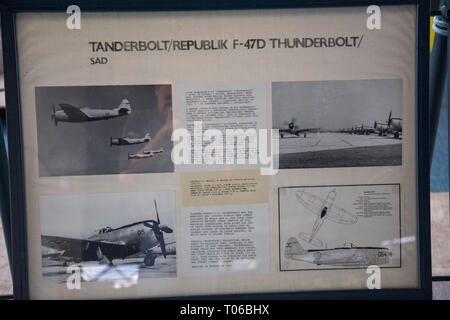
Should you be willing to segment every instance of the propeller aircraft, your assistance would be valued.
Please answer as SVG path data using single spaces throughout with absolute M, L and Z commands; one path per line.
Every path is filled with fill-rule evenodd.
M 372 265 L 381 265 L 389 263 L 392 253 L 388 248 L 378 247 L 359 247 L 352 244 L 334 248 L 324 249 L 315 249 L 305 250 L 295 237 L 290 237 L 287 242 L 285 249 L 285 258 L 293 260 L 302 261 L 319 265 L 328 265 L 348 267 L 366 267 Z
M 143 151 L 143 153 L 130 154 L 129 152 L 128 156 L 128 159 L 142 159 L 154 157 L 156 153 L 157 154 L 163 152 L 163 148 L 161 148 L 157 150 L 153 150 Z
M 300 137 L 300 133 L 301 135 L 303 132 L 303 137 L 306 138 L 307 136 L 307 132 L 316 132 L 320 129 L 318 128 L 309 128 L 299 129 L 298 125 L 296 125 L 296 121 L 298 121 L 294 118 L 292 118 L 288 123 L 286 120 L 285 125 L 287 125 L 287 128 L 283 129 L 279 129 L 280 138 L 285 138 L 286 134 L 295 136 Z
M 380 137 L 381 136 L 385 136 L 389 133 L 393 134 L 395 139 L 400 139 L 400 134 L 402 134 L 402 118 L 394 117 L 392 117 L 392 111 L 390 111 L 387 122 L 384 123 L 375 121 L 374 125 L 374 129 L 378 131 Z
M 316 218 L 312 230 L 310 234 L 299 234 L 300 238 L 318 247 L 323 246 L 322 243 L 316 236 L 323 224 L 327 219 L 336 223 L 343 224 L 353 224 L 358 221 L 357 216 L 339 207 L 334 204 L 337 193 L 335 189 L 331 190 L 324 199 L 309 193 L 302 189 L 295 193 L 298 202 L 301 204 L 312 213 L 316 215 Z
M 52 107 L 53 113 L 51 114 L 51 118 L 54 122 L 55 126 L 57 126 L 59 122 L 85 122 L 90 121 L 105 120 L 118 117 L 126 116 L 131 113 L 131 107 L 129 102 L 127 99 L 123 99 L 121 103 L 117 108 L 111 109 L 94 109 L 87 107 L 78 108 L 72 105 L 65 103 L 60 103 L 59 106 L 62 110 L 56 110 L 55 106 Z
M 144 143 L 152 141 L 149 133 L 148 133 L 142 138 L 125 137 L 119 138 L 115 138 L 111 137 L 110 140 L 110 146 L 116 145 L 120 146 L 121 145 L 131 145 Z

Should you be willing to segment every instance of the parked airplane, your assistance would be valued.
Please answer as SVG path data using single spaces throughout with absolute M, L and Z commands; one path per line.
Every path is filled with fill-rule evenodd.
M 143 151 L 143 153 L 130 154 L 129 152 L 128 156 L 128 159 L 143 159 L 153 157 L 155 156 L 155 154 L 163 152 L 163 148 L 161 148 L 157 150 L 153 150 Z
M 400 134 L 402 134 L 402 118 L 396 118 L 392 117 L 392 111 L 390 111 L 387 122 L 385 123 L 375 121 L 374 126 L 375 130 L 379 132 L 379 136 L 385 136 L 389 133 L 394 135 L 394 138 L 398 139 L 400 138 Z
M 372 265 L 381 265 L 389 263 L 392 253 L 388 248 L 378 247 L 363 247 L 353 246 L 353 245 L 327 249 L 319 249 L 305 250 L 294 237 L 290 237 L 287 242 L 285 249 L 285 257 L 288 259 L 302 261 L 312 263 L 319 265 L 329 265 L 349 267 L 366 267 Z
M 153 266 L 157 255 L 152 251 L 159 247 L 164 258 L 166 258 L 167 252 L 163 233 L 172 233 L 173 231 L 169 226 L 161 225 L 157 207 L 156 200 L 154 200 L 157 221 L 153 220 L 146 220 L 130 224 L 116 228 L 106 227 L 95 231 L 94 234 L 86 239 L 81 239 L 44 235 L 41 236 L 42 246 L 63 252 L 60 256 L 77 262 L 92 261 L 97 261 L 102 262 L 106 258 L 111 265 L 113 259 L 125 259 L 140 253 L 145 253 L 144 263 L 148 266 Z
M 106 120 L 112 118 L 124 116 L 131 114 L 131 107 L 129 102 L 127 99 L 123 99 L 121 103 L 117 108 L 111 109 L 93 109 L 86 107 L 78 108 L 72 105 L 64 103 L 59 104 L 61 110 L 56 111 L 54 104 L 53 107 L 53 113 L 51 114 L 51 118 L 54 122 L 57 127 L 58 121 L 65 122 L 83 122 L 101 120 Z
M 321 242 L 316 236 L 326 219 L 341 224 L 353 224 L 358 221 L 357 216 L 339 207 L 334 204 L 336 196 L 336 189 L 331 190 L 324 199 L 309 193 L 302 189 L 295 193 L 297 199 L 304 207 L 317 216 L 314 223 L 311 234 L 307 235 L 307 239 L 304 238 L 304 234 L 301 235 L 302 239 L 317 246 L 320 246 Z
M 149 133 L 148 133 L 142 138 L 125 137 L 119 138 L 115 138 L 111 137 L 110 140 L 110 146 L 117 145 L 128 145 L 139 144 L 149 142 L 151 141 L 151 138 Z
M 291 135 L 293 135 L 299 137 L 302 132 L 305 139 L 307 136 L 307 132 L 315 132 L 319 131 L 319 128 L 309 128 L 299 129 L 297 125 L 295 124 L 296 120 L 295 118 L 292 118 L 290 122 L 285 122 L 286 126 L 287 124 L 287 129 L 279 129 L 280 138 L 284 138 L 286 134 Z
M 368 126 L 366 126 L 363 124 L 359 127 L 355 127 L 354 132 L 355 133 L 361 135 L 368 135 L 372 133 L 375 133 L 375 129 Z

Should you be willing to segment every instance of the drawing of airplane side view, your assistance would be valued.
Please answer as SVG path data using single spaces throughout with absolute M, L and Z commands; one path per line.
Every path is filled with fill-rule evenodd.
M 285 138 L 286 134 L 298 137 L 303 133 L 303 137 L 306 138 L 307 136 L 307 132 L 315 132 L 319 131 L 319 128 L 307 128 L 299 129 L 298 125 L 295 124 L 296 120 L 295 118 L 292 118 L 289 122 L 285 121 L 285 125 L 287 125 L 287 128 L 279 129 L 280 138 Z
M 110 140 L 110 146 L 117 145 L 117 146 L 126 145 L 131 145 L 144 143 L 152 141 L 149 133 L 147 133 L 143 138 L 123 137 L 119 138 L 115 138 L 111 137 Z
M 50 117 L 54 122 L 55 126 L 57 126 L 59 122 L 84 122 L 101 120 L 105 120 L 118 117 L 126 116 L 131 113 L 131 107 L 129 102 L 127 99 L 123 99 L 119 106 L 113 109 L 93 109 L 88 107 L 84 107 L 78 108 L 72 105 L 65 103 L 60 103 L 59 106 L 62 110 L 56 110 L 54 104 L 52 108 L 53 112 Z
M 335 189 L 331 190 L 324 199 L 309 193 L 302 189 L 295 193 L 298 202 L 311 212 L 317 216 L 312 229 L 311 234 L 301 234 L 301 238 L 317 246 L 322 246 L 321 241 L 316 236 L 326 219 L 341 224 L 355 224 L 358 220 L 357 216 L 339 207 L 334 204 L 337 194 Z
M 163 148 L 161 148 L 157 150 L 153 150 L 143 151 L 143 153 L 139 153 L 133 154 L 128 153 L 128 159 L 141 159 L 150 158 L 155 156 L 155 154 L 161 153 L 163 152 Z
M 374 129 L 379 133 L 379 136 L 386 136 L 388 133 L 393 134 L 395 139 L 400 139 L 400 135 L 402 134 L 402 118 L 394 117 L 392 117 L 392 111 L 390 111 L 387 122 L 384 123 L 375 121 L 374 125 Z
M 81 239 L 44 235 L 41 236 L 42 246 L 48 248 L 61 252 L 58 257 L 78 262 L 97 261 L 101 263 L 107 260 L 111 266 L 113 259 L 124 259 L 135 256 L 141 253 L 145 254 L 144 263 L 148 266 L 153 266 L 157 255 L 161 254 L 166 258 L 168 251 L 165 244 L 164 233 L 172 233 L 173 231 L 170 227 L 161 224 L 157 207 L 156 200 L 154 200 L 155 209 L 157 220 L 146 220 L 133 223 L 116 228 L 106 227 L 95 231 L 94 234 L 86 239 Z M 169 248 L 171 254 L 174 248 Z
M 291 236 L 286 243 L 285 252 L 285 256 L 287 259 L 307 262 L 319 265 L 328 265 L 350 267 L 366 267 L 372 265 L 381 265 L 389 263 L 392 253 L 388 248 L 378 247 L 360 247 L 352 245 L 327 249 L 317 249 L 305 250 L 298 241 L 298 240 Z

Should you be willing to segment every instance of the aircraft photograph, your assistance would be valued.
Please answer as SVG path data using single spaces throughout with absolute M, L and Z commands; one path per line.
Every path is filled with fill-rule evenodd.
M 173 144 L 170 138 L 172 131 L 172 85 L 126 85 L 37 87 L 35 91 L 36 103 L 36 116 L 38 151 L 39 177 L 67 176 L 173 172 L 174 166 L 170 156 Z M 149 161 L 130 161 L 127 154 L 144 154 L 144 150 L 158 150 L 162 148 L 167 151 Z
M 397 166 L 402 164 L 402 133 L 401 118 L 396 116 L 402 116 L 402 79 L 366 79 L 362 80 L 303 81 L 293 82 L 272 82 L 272 129 L 279 129 L 279 169 L 323 168 L 346 167 Z M 387 118 L 386 122 L 378 120 Z
M 140 159 L 153 158 L 156 154 L 164 152 L 163 151 L 163 149 L 161 148 L 157 150 L 149 150 L 145 151 L 145 149 L 142 153 L 130 154 L 129 152 L 128 156 L 128 159 Z
M 115 138 L 111 137 L 110 140 L 110 146 L 118 146 L 131 145 L 144 143 L 149 142 L 151 141 L 151 137 L 149 133 L 148 133 L 143 137 L 142 138 L 136 137 L 127 137 Z
M 112 267 L 119 265 L 137 265 L 139 270 L 139 277 L 168 277 L 176 275 L 176 246 L 174 230 L 174 204 L 169 202 L 174 198 L 173 192 L 128 193 L 118 194 L 118 200 L 115 194 L 77 195 L 63 196 L 62 200 L 54 196 L 41 197 L 42 216 L 41 225 L 49 226 L 43 229 L 51 229 L 51 225 L 48 220 L 61 220 L 53 210 L 57 209 L 65 212 L 64 217 L 73 227 L 69 234 L 64 235 L 64 230 L 43 230 L 41 236 L 43 276 L 46 280 L 60 282 L 66 279 L 65 269 L 74 265 L 86 268 L 90 266 L 105 265 Z M 102 217 L 91 218 L 87 221 L 83 221 L 95 210 L 99 216 L 99 209 L 113 215 L 109 219 L 107 214 Z M 74 216 L 76 202 L 83 203 L 84 212 Z M 123 214 L 122 210 L 127 208 L 125 204 L 132 205 L 128 210 L 136 210 L 131 215 L 115 216 Z M 92 225 L 99 227 L 85 232 L 78 232 L 82 229 L 87 231 Z M 138 209 L 137 206 L 145 203 L 144 207 Z M 115 223 L 108 223 L 101 221 L 111 220 Z
M 51 120 L 52 118 L 56 127 L 58 122 L 81 122 L 92 121 L 105 120 L 118 117 L 126 116 L 131 114 L 131 107 L 129 102 L 127 99 L 123 99 L 119 106 L 113 109 L 95 109 L 88 107 L 83 107 L 79 108 L 67 103 L 60 103 L 59 106 L 62 109 L 57 111 L 53 104 L 53 112 L 51 115 Z
M 400 213 L 399 185 L 351 185 L 343 186 L 289 187 L 279 187 L 279 245 L 280 271 L 322 269 L 362 268 L 375 264 L 385 267 L 399 267 L 401 243 L 395 240 L 400 238 L 400 226 L 399 217 Z

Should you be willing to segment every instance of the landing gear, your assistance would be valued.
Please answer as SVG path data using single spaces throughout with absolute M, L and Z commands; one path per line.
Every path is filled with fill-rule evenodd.
M 395 132 L 394 134 L 394 138 L 397 139 L 401 138 L 400 137 L 400 136 L 399 132 Z
M 155 262 L 156 257 L 152 252 L 148 252 L 150 253 L 147 253 L 144 259 L 144 264 L 147 266 L 153 266 Z

